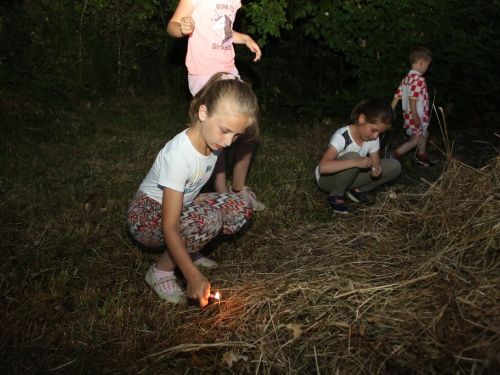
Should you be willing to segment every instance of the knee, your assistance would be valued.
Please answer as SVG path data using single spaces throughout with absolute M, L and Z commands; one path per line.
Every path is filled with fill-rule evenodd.
M 350 151 L 344 154 L 340 157 L 337 159 L 341 159 L 344 160 L 360 158 L 361 157 L 359 153 Z
M 384 172 L 385 173 L 394 177 L 398 177 L 401 172 L 402 167 L 401 166 L 400 162 L 396 159 L 382 159 L 381 161 L 381 165 Z
M 234 204 L 232 207 L 233 216 L 240 217 L 239 221 L 240 220 L 247 221 L 253 216 L 254 211 L 252 202 L 250 198 L 245 195 L 241 194 L 233 194 L 237 199 L 234 200 Z
M 398 160 L 392 159 L 393 162 L 391 166 L 394 171 L 395 174 L 398 175 L 401 173 L 402 168 L 400 162 Z
M 206 224 L 208 228 L 212 228 L 218 233 L 221 229 L 223 225 L 223 217 L 221 211 L 213 207 L 211 207 L 207 210 L 206 214 L 207 220 L 207 224 Z
M 412 137 L 409 142 L 412 148 L 416 147 L 419 144 L 422 137 L 420 136 L 416 136 L 416 135 Z
M 190 228 L 189 231 L 192 233 L 212 233 L 216 234 L 219 233 L 222 227 L 223 223 L 222 215 L 218 209 L 207 205 L 201 205 L 197 207 L 197 211 L 190 214 L 186 221 L 193 223 L 186 226 Z M 181 220 L 182 223 L 182 217 Z
M 222 230 L 222 234 L 227 235 L 234 234 L 246 225 L 250 220 L 253 215 L 253 207 L 249 198 L 241 194 L 231 194 L 226 206 L 222 212 L 222 217 L 223 223 Z

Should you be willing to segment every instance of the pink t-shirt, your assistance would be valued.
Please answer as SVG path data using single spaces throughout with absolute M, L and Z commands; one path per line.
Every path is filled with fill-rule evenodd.
M 241 6 L 241 0 L 191 0 L 194 7 L 192 17 L 195 22 L 195 27 L 193 32 L 189 38 L 187 55 L 186 56 L 186 64 L 189 74 L 196 75 L 212 75 L 221 71 L 225 71 L 232 72 L 235 68 L 233 42 L 233 24 L 237 11 Z

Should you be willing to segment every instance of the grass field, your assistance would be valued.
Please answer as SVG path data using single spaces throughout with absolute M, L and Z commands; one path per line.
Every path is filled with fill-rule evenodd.
M 0 370 L 13 374 L 47 373 L 244 374 L 496 373 L 500 367 L 500 303 L 498 277 L 489 272 L 498 271 L 500 242 L 498 179 L 492 176 L 480 183 L 491 168 L 479 171 L 498 155 L 498 137 L 484 129 L 474 133 L 482 143 L 473 145 L 469 133 L 449 132 L 459 157 L 474 166 L 446 165 L 446 158 L 432 145 L 428 148 L 439 166 L 421 171 L 411 165 L 411 156 L 402 158 L 403 172 L 400 178 L 378 195 L 379 203 L 371 210 L 352 205 L 352 214 L 344 216 L 332 213 L 325 204 L 326 195 L 317 189 L 312 173 L 334 130 L 333 124 L 261 115 L 261 137 L 248 182 L 269 209 L 256 214 L 250 227 L 233 238 L 214 241 L 206 250 L 223 267 L 205 273 L 214 288 L 221 291 L 224 301 L 204 309 L 162 303 L 143 281 L 147 269 L 159 256 L 136 246 L 129 237 L 125 221 L 127 206 L 162 146 L 186 126 L 188 104 L 162 99 L 147 101 L 134 100 L 112 101 L 71 112 L 49 113 L 6 113 L 0 125 L 0 216 L 2 220 L 0 251 Z M 471 193 L 471 204 L 456 212 L 449 203 L 449 220 L 415 211 L 421 200 L 438 193 L 434 184 L 446 170 Z M 464 243 L 480 252 L 483 263 L 456 248 Z M 481 232 L 466 233 L 462 229 L 473 225 L 472 218 L 481 218 Z M 476 196 L 475 189 L 490 187 L 487 199 Z M 445 149 L 436 127 L 435 146 Z M 403 138 L 395 131 L 390 145 L 398 144 Z M 391 208 L 395 217 L 383 216 Z M 440 260 L 429 263 L 437 252 Z M 433 290 L 439 283 L 445 290 Z

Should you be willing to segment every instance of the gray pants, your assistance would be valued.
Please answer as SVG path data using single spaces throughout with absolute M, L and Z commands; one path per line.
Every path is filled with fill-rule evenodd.
M 382 170 L 382 175 L 375 179 L 371 177 L 369 169 L 352 168 L 331 174 L 322 174 L 319 179 L 318 184 L 320 189 L 335 196 L 344 196 L 347 190 L 358 189 L 363 192 L 367 192 L 397 177 L 401 171 L 401 166 L 398 160 L 394 159 L 381 159 L 380 163 Z M 358 158 L 362 157 L 356 152 L 349 152 L 336 159 L 339 160 L 345 160 Z

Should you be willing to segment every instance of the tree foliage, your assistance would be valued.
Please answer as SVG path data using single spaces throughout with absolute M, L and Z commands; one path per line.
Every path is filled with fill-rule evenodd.
M 499 13 L 499 0 L 457 0 L 322 0 L 314 2 L 306 0 L 294 0 L 290 4 L 280 1 L 279 18 L 265 18 L 253 17 L 252 13 L 262 14 L 267 1 L 253 1 L 246 9 L 254 24 L 253 31 L 264 34 L 268 30 L 273 30 L 272 36 L 281 36 L 270 23 L 288 26 L 280 30 L 301 27 L 305 36 L 317 42 L 317 49 L 327 48 L 337 57 L 349 66 L 347 75 L 356 80 L 356 94 L 346 93 L 342 87 L 328 95 L 330 100 L 339 100 L 348 95 L 354 100 L 364 96 L 383 95 L 390 98 L 398 82 L 409 68 L 407 56 L 411 46 L 418 44 L 427 45 L 434 51 L 435 58 L 428 75 L 428 81 L 436 93 L 436 100 L 441 103 L 459 104 L 462 109 L 484 111 L 493 110 L 494 104 L 490 99 L 493 93 L 498 93 L 498 74 L 495 64 L 500 58 L 498 17 Z M 285 10 L 288 23 L 281 17 Z M 274 8 L 269 13 L 277 13 Z
M 46 0 L 18 2 L 11 0 L 9 4 L 0 4 L 1 12 L 4 16 L 1 21 L 0 36 L 5 42 L 0 49 L 0 60 L 8 73 L 0 78 L 1 82 L 16 90 L 30 90 L 31 95 L 43 102 L 47 101 L 53 103 L 56 98 L 66 98 L 73 95 L 92 99 L 96 99 L 103 94 L 117 90 L 125 90 L 149 76 L 149 69 L 168 54 L 169 46 L 159 0 L 62 0 L 57 2 Z M 150 81 L 158 80 L 158 76 Z M 158 71 L 159 76 L 164 72 Z M 144 64 L 149 57 L 149 62 Z
M 250 24 L 248 30 L 251 34 L 255 34 L 259 35 L 258 44 L 263 47 L 266 44 L 268 36 L 276 37 L 280 37 L 281 33 L 281 30 L 289 30 L 292 28 L 292 24 L 287 20 L 286 10 L 288 6 L 288 2 L 285 0 L 262 0 L 257 2 L 251 2 L 250 4 L 243 7 L 247 14 L 250 20 Z
M 437 104 L 465 112 L 494 110 L 499 91 L 497 63 L 500 59 L 499 0 L 310 0 L 246 0 L 238 16 L 238 30 L 251 34 L 264 49 L 263 60 L 257 65 L 249 68 L 261 83 L 255 85 L 265 107 L 266 101 L 299 109 L 305 114 L 335 113 L 335 107 L 351 106 L 365 96 L 382 96 L 390 99 L 397 85 L 409 67 L 407 55 L 412 45 L 423 44 L 433 49 L 434 59 L 426 78 Z M 166 34 L 165 27 L 179 1 L 147 0 L 38 0 L 6 0 L 0 4 L 0 85 L 8 89 L 29 91 L 33 96 L 43 99 L 75 95 L 93 98 L 106 93 L 141 85 L 149 88 L 160 85 L 163 92 L 179 92 L 185 85 L 185 77 L 183 40 L 174 40 Z M 237 49 L 237 57 L 246 54 Z M 246 69 L 239 60 L 239 68 Z

